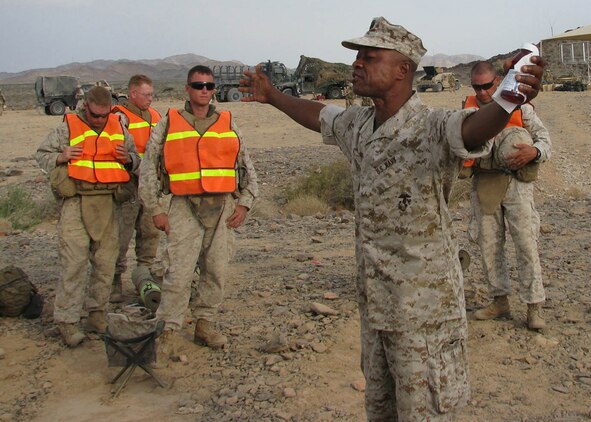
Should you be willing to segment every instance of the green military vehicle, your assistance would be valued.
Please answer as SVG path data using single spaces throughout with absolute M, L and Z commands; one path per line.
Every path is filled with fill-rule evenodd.
M 249 69 L 254 71 L 254 68 L 246 65 L 217 65 L 212 68 L 213 75 L 216 86 L 216 97 L 219 102 L 235 102 L 240 101 L 243 95 L 239 90 L 240 81 L 243 77 L 244 71 Z M 259 63 L 260 68 L 269 78 L 275 87 L 285 94 L 295 96 L 299 95 L 297 84 L 292 78 L 284 64 L 277 61 L 268 61 Z
M 301 55 L 299 63 L 294 73 L 294 78 L 298 81 L 302 95 L 311 93 L 321 95 L 328 99 L 337 99 L 344 98 L 347 81 L 351 80 L 352 76 L 352 66 L 347 64 L 326 62 L 320 59 Z
M 35 92 L 38 104 L 43 107 L 46 114 L 51 115 L 63 115 L 67 107 L 74 111 L 77 104 L 83 97 L 83 93 L 81 88 L 79 78 L 68 76 L 40 76 L 36 78 L 35 87 Z

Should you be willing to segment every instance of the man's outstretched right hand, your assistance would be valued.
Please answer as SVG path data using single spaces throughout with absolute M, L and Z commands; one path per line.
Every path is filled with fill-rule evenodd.
M 255 72 L 247 70 L 244 73 L 245 78 L 240 80 L 240 85 L 239 90 L 244 93 L 247 94 L 242 97 L 241 101 L 248 102 L 256 101 L 262 103 L 269 103 L 273 91 L 279 92 L 272 84 L 269 78 L 262 72 L 260 65 L 257 65 Z

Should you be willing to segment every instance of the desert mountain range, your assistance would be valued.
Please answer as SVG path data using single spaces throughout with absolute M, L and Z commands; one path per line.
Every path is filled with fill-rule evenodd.
M 133 74 L 146 74 L 155 80 L 177 80 L 185 78 L 187 70 L 193 65 L 200 64 L 209 66 L 220 65 L 240 65 L 245 64 L 237 60 L 225 61 L 220 61 L 194 54 L 181 54 L 159 59 L 137 60 L 99 60 L 83 63 L 76 62 L 63 65 L 53 68 L 32 69 L 15 73 L 0 72 L 0 83 L 5 84 L 33 83 L 38 76 L 70 75 L 78 77 L 83 82 L 89 82 L 104 79 L 110 81 L 125 81 Z M 469 63 L 483 58 L 479 56 L 466 54 L 458 55 L 453 55 L 437 54 L 433 56 L 425 56 L 421 62 L 422 66 L 432 65 L 447 68 L 451 68 L 462 63 Z

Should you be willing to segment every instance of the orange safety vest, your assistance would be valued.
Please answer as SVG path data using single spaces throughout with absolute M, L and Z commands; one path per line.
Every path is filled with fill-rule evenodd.
M 517 108 L 519 109 L 514 110 L 511 115 L 509 120 L 504 128 L 513 127 L 523 127 L 522 113 L 521 109 Z M 479 108 L 476 98 L 476 96 L 468 96 L 465 101 L 464 108 Z M 466 167 L 472 167 L 475 163 L 475 159 L 469 159 L 464 161 L 463 166 Z
M 168 113 L 169 125 L 164 145 L 164 164 L 170 180 L 170 191 L 176 195 L 188 195 L 210 193 L 230 193 L 236 191 L 237 181 L 236 163 L 240 147 L 240 141 L 237 134 L 231 129 L 231 112 L 221 112 L 215 123 L 203 134 L 199 134 L 191 124 L 175 109 L 170 109 Z
M 128 129 L 133 138 L 138 153 L 143 159 L 145 152 L 147 143 L 151 133 L 151 128 L 155 126 L 160 120 L 161 116 L 156 110 L 150 107 L 148 110 L 151 116 L 151 122 L 146 121 L 141 117 L 131 111 L 126 107 L 121 105 L 113 107 L 112 112 L 119 112 L 124 113 L 127 117 L 129 122 Z
M 70 137 L 69 142 L 70 146 L 82 145 L 83 149 L 81 159 L 68 161 L 68 175 L 73 178 L 93 183 L 115 183 L 126 182 L 130 180 L 130 176 L 123 164 L 116 159 L 115 145 L 123 145 L 124 141 L 123 129 L 118 116 L 110 113 L 106 125 L 99 135 L 92 129 L 79 117 L 75 114 L 66 114 L 64 118 L 68 125 Z
M 511 115 L 509 120 L 505 127 L 506 128 L 515 126 L 519 127 L 523 127 L 522 112 L 520 108 L 514 110 Z M 466 97 L 464 108 L 479 108 L 475 95 Z

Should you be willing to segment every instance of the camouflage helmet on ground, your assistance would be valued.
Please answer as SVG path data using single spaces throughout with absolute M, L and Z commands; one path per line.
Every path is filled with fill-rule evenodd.
M 0 316 L 15 317 L 22 315 L 28 318 L 35 318 L 39 317 L 42 307 L 42 301 L 36 290 L 22 269 L 14 266 L 8 266 L 0 269 Z
M 510 169 L 507 157 L 517 152 L 519 150 L 513 146 L 519 144 L 533 145 L 533 141 L 528 131 L 521 127 L 510 127 L 502 130 L 497 136 L 494 147 L 495 148 L 493 160 L 498 167 L 506 169 Z

